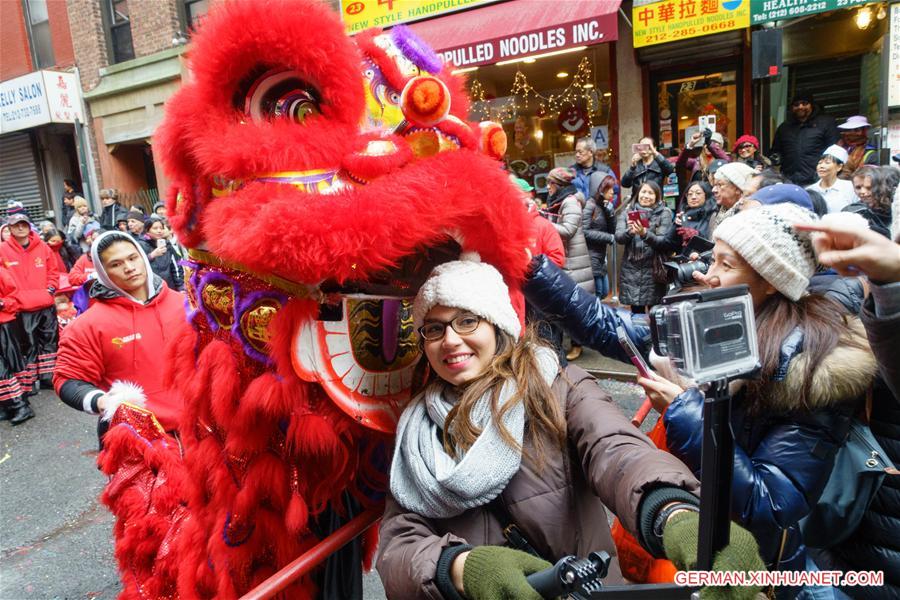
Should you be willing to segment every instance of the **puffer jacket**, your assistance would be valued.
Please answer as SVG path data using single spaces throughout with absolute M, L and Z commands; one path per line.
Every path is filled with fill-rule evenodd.
M 543 314 L 557 322 L 578 342 L 601 353 L 607 357 L 629 363 L 629 359 L 622 349 L 616 333 L 616 327 L 622 326 L 639 351 L 647 359 L 651 348 L 651 335 L 646 315 L 634 315 L 626 309 L 614 309 L 580 288 L 567 274 L 543 254 L 532 259 L 529 275 L 523 287 L 526 300 Z
M 183 271 L 178 262 L 178 257 L 172 244 L 166 239 L 166 253 L 154 258 L 149 258 L 151 253 L 156 249 L 156 240 L 152 239 L 145 235 L 139 237 L 139 240 L 150 261 L 151 269 L 167 283 L 170 289 L 180 291 L 184 289 Z
M 652 267 L 656 254 L 667 258 L 676 248 L 670 236 L 673 220 L 672 212 L 661 203 L 650 209 L 649 226 L 647 234 L 643 238 L 632 235 L 627 228 L 627 216 L 629 211 L 638 209 L 637 203 L 633 203 L 620 212 L 616 229 L 616 241 L 625 247 L 620 268 L 619 283 L 619 300 L 622 304 L 642 306 L 657 304 L 666 292 L 666 284 L 654 282 Z
M 732 518 L 754 534 L 762 557 L 770 570 L 804 570 L 807 552 L 800 533 L 799 521 L 806 516 L 827 483 L 834 461 L 834 455 L 842 441 L 835 432 L 845 430 L 852 416 L 860 407 L 874 379 L 877 367 L 871 351 L 850 346 L 849 342 L 866 343 L 859 319 L 853 319 L 853 332 L 820 362 L 813 376 L 808 410 L 798 400 L 804 381 L 803 372 L 808 359 L 803 351 L 802 331 L 795 329 L 782 344 L 782 365 L 775 379 L 764 388 L 759 410 L 752 413 L 748 408 L 747 391 L 743 389 L 734 395 L 731 422 L 735 438 L 734 464 L 731 503 Z M 696 473 L 700 471 L 704 394 L 693 386 L 680 394 L 663 414 L 668 450 L 681 459 Z M 779 597 L 793 598 L 792 590 L 779 591 Z
M 885 577 L 884 587 L 856 587 L 843 590 L 855 598 L 867 599 L 900 599 L 900 475 L 888 475 L 875 496 L 859 527 L 853 535 L 831 551 L 841 559 L 848 570 L 883 570 Z M 882 292 L 900 295 L 899 284 L 893 283 L 894 289 L 873 284 L 873 294 L 868 297 L 863 306 L 861 317 L 869 342 L 878 362 L 883 388 L 874 387 L 870 429 L 896 468 L 900 468 L 900 363 L 897 359 L 897 351 L 900 346 L 900 312 L 889 315 L 876 316 L 874 296 Z
M 578 193 L 574 184 L 560 189 L 548 201 L 547 215 L 556 228 L 563 242 L 566 255 L 566 263 L 565 270 L 587 291 L 594 293 L 594 281 L 590 258 L 582 226 L 582 219 L 584 207 L 582 194 Z
M 775 131 L 770 153 L 781 155 L 781 171 L 792 183 L 803 186 L 814 183 L 818 178 L 816 174 L 816 165 L 824 150 L 829 146 L 836 143 L 840 137 L 835 121 L 831 116 L 823 114 L 816 104 L 807 120 L 800 123 L 790 111 L 787 118 Z
M 604 200 L 599 207 L 595 198 L 589 198 L 585 206 L 582 216 L 582 228 L 589 253 L 592 271 L 595 279 L 604 277 L 608 274 L 607 253 L 608 246 L 615 243 L 615 217 L 613 207 Z
M 604 550 L 614 557 L 606 583 L 614 584 L 622 579 L 603 504 L 618 516 L 626 529 L 639 535 L 639 508 L 644 497 L 663 489 L 673 489 L 686 494 L 698 494 L 699 483 L 676 458 L 656 449 L 647 437 L 634 428 L 592 377 L 576 366 L 569 366 L 555 381 L 551 389 L 563 408 L 566 420 L 568 444 L 565 452 L 547 444 L 544 468 L 539 471 L 526 460 L 500 495 L 512 519 L 539 553 L 554 560 L 568 554 L 583 556 L 593 550 Z M 408 600 L 445 600 L 435 580 L 443 550 L 458 545 L 506 545 L 499 522 L 487 507 L 479 507 L 447 519 L 430 519 L 408 512 L 389 496 L 381 526 L 376 565 L 388 598 Z M 533 442 L 526 435 L 524 449 L 533 453 Z

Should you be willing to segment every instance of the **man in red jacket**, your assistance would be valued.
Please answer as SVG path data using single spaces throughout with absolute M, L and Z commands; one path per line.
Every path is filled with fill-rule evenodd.
M 52 250 L 31 228 L 30 219 L 21 205 L 13 205 L 8 212 L 7 221 L 12 235 L 0 247 L 0 258 L 11 273 L 17 287 L 16 297 L 19 304 L 19 311 L 17 316 L 19 345 L 26 364 L 25 371 L 19 379 L 26 397 L 36 393 L 36 383 L 40 380 L 49 384 L 52 378 L 58 342 L 58 324 L 55 311 L 54 294 L 59 282 L 58 261 Z
M 17 289 L 14 278 L 0 260 L 0 419 L 9 419 L 12 425 L 21 424 L 34 416 L 34 412 L 24 397 L 19 379 L 22 375 L 25 364 L 21 355 L 18 341 L 16 337 L 16 315 L 18 310 Z
M 147 256 L 129 235 L 115 230 L 100 234 L 92 245 L 91 254 L 96 278 L 89 292 L 94 303 L 63 331 L 54 379 L 54 386 L 60 398 L 72 408 L 93 414 L 103 413 L 97 432 L 101 438 L 116 407 L 122 402 L 142 404 L 153 413 L 167 431 L 177 430 L 182 402 L 177 392 L 163 384 L 166 343 L 180 330 L 179 324 L 185 321 L 184 295 L 168 288 L 163 280 L 153 274 Z

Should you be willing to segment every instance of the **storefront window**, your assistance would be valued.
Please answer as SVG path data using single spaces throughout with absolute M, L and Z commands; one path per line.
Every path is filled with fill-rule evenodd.
M 737 127 L 739 97 L 737 83 L 737 71 L 729 70 L 659 81 L 656 86 L 657 94 L 657 121 L 655 125 L 660 149 L 681 148 L 693 133 L 701 129 L 701 125 L 710 123 L 710 128 L 722 134 L 726 140 L 726 146 L 738 136 Z
M 609 49 L 605 44 L 552 55 L 480 67 L 468 71 L 470 93 L 473 100 L 469 116 L 472 121 L 492 120 L 502 124 L 508 137 L 507 163 L 510 171 L 527 180 L 540 192 L 546 191 L 546 175 L 553 167 L 574 165 L 575 140 L 589 136 L 596 141 L 599 158 L 610 165 L 614 160 L 609 147 L 609 126 L 612 97 L 609 78 Z

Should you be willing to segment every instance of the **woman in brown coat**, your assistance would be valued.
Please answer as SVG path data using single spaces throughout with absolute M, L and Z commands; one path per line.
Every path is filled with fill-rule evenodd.
M 539 344 L 529 332 L 520 337 L 521 327 L 500 273 L 474 256 L 437 266 L 417 295 L 412 312 L 430 368 L 429 379 L 401 416 L 391 471 L 391 490 L 381 527 L 377 567 L 389 599 L 540 598 L 524 578 L 562 556 L 604 550 L 615 556 L 604 505 L 610 508 L 650 552 L 689 566 L 697 559 L 684 549 L 697 543 L 698 482 L 679 460 L 659 450 L 623 416 L 588 373 L 573 365 L 561 371 L 555 353 Z M 736 550 L 747 561 L 757 553 L 751 537 L 742 530 L 732 532 L 732 544 L 717 556 Z M 621 581 L 619 566 L 614 560 L 606 583 Z M 511 524 L 517 529 L 525 543 L 504 536 Z

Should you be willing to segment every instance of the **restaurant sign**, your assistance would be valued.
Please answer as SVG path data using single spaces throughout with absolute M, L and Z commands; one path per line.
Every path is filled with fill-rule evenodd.
M 871 0 L 756 0 L 751 2 L 752 8 L 752 24 L 756 25 L 772 21 L 789 19 L 838 9 L 864 5 Z
M 640 47 L 713 34 L 725 31 L 747 28 L 750 23 L 751 4 L 757 3 L 750 0 L 664 0 L 657 2 L 635 2 L 632 10 L 634 46 Z

